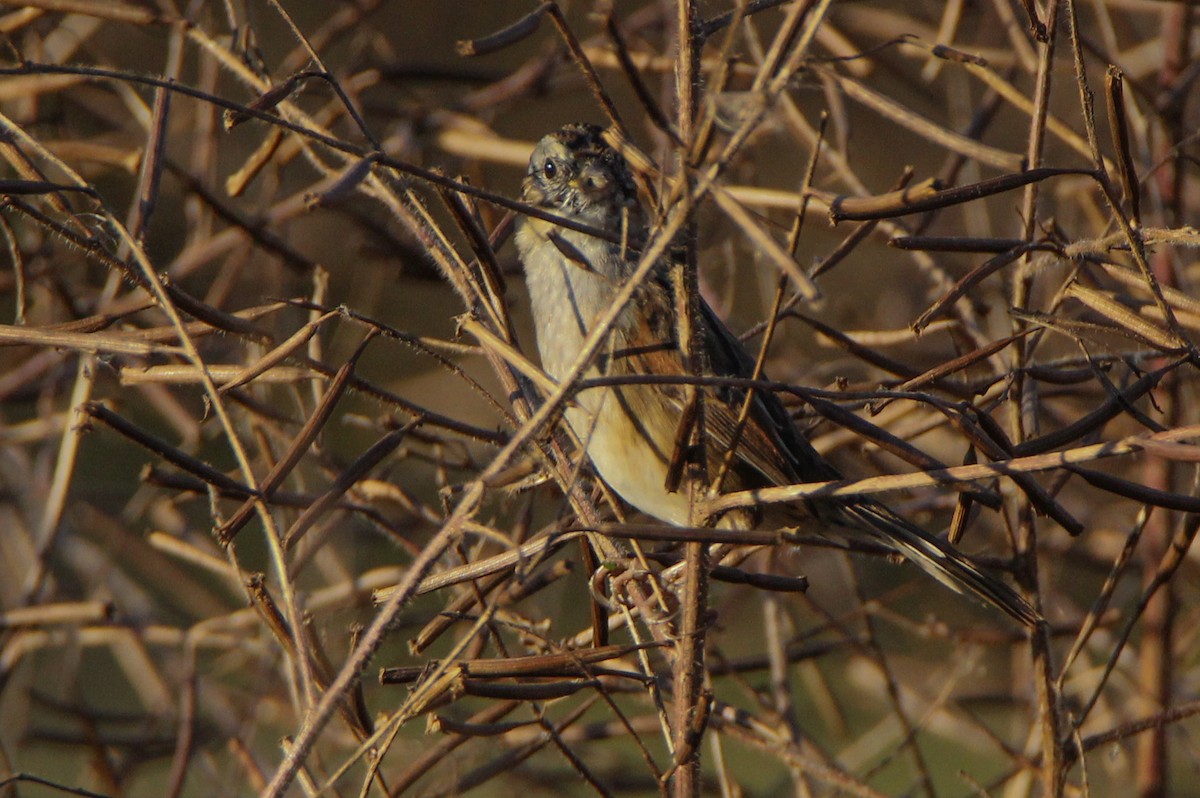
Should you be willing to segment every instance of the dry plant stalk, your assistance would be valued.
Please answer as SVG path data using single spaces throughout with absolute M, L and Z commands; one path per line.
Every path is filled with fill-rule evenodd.
M 451 795 L 480 787 L 495 793 L 701 795 L 1166 795 L 1181 792 L 1195 763 L 1200 665 L 1190 653 L 1200 614 L 1191 544 L 1200 525 L 1197 264 L 1193 14 L 1187 3 L 888 4 L 790 0 L 608 4 L 492 3 L 478 19 L 403 0 L 357 0 L 291 17 L 285 5 L 55 2 L 5 3 L 6 62 L 0 65 L 0 230 L 6 255 L 0 287 L 0 793 L 32 783 L 79 795 Z M 860 545 L 842 548 L 788 531 L 667 527 L 635 514 L 595 479 L 558 420 L 575 393 L 603 381 L 550 381 L 537 366 L 511 234 L 522 215 L 548 216 L 512 198 L 534 139 L 577 119 L 603 123 L 636 170 L 643 200 L 657 221 L 635 281 L 668 246 L 685 250 L 682 308 L 705 296 L 759 358 L 754 380 L 681 379 L 693 397 L 720 387 L 778 392 L 819 449 L 856 475 L 843 481 L 703 496 L 679 455 L 680 489 L 694 491 L 697 520 L 737 507 L 876 494 L 1013 579 L 1049 621 L 1031 634 Z M 679 443 L 703 447 L 703 402 L 695 401 Z

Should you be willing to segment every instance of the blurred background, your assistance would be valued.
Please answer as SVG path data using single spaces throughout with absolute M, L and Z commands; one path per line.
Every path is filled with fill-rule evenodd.
M 615 124 L 595 91 L 602 87 L 629 142 L 645 156 L 651 218 L 677 177 L 676 2 L 532 2 L 144 3 L 2 3 L 0 284 L 0 795 L 59 794 L 37 780 L 103 795 L 254 795 L 264 790 L 301 725 L 377 612 L 377 591 L 395 585 L 516 430 L 539 394 L 512 369 L 513 350 L 537 361 L 511 225 L 525 163 L 536 139 L 570 121 Z M 782 304 L 765 365 L 771 379 L 813 390 L 869 423 L 849 426 L 792 393 L 783 396 L 814 444 L 853 479 L 1017 459 L 1021 478 L 975 479 L 975 496 L 946 486 L 886 492 L 890 505 L 1016 581 L 1050 621 L 1032 642 L 1002 614 L 947 591 L 907 565 L 822 544 L 760 548 L 739 566 L 747 573 L 809 577 L 807 593 L 714 582 L 706 660 L 711 713 L 701 753 L 705 795 L 1197 795 L 1197 600 L 1195 449 L 1196 232 L 1194 11 L 1185 3 L 1107 0 L 1071 7 L 1011 2 L 708 2 L 694 10 L 707 144 L 690 161 L 699 172 L 744 134 L 717 181 L 746 216 L 706 200 L 696 210 L 700 293 L 756 353 L 779 290 Z M 593 643 L 594 568 L 574 542 L 534 556 L 527 547 L 581 523 L 554 479 L 556 457 L 543 434 L 490 481 L 468 531 L 436 561 L 444 580 L 409 603 L 305 761 L 294 794 L 661 794 L 672 759 L 663 737 L 671 668 L 664 652 L 620 651 L 585 685 L 548 672 L 436 687 L 434 662 L 553 655 Z M 836 200 L 1010 178 L 1031 166 L 1062 169 L 912 213 L 831 223 Z M 798 297 L 756 235 L 791 253 L 822 293 L 815 302 Z M 607 497 L 585 471 L 579 482 L 603 519 L 645 521 Z M 1076 45 L 1093 98 L 1102 178 L 1084 120 Z M 460 569 L 514 551 L 523 557 L 482 575 Z M 510 350 L 463 330 L 468 319 L 511 341 Z M 646 639 L 623 628 L 614 607 L 612 645 Z M 409 668 L 400 684 L 379 684 L 380 668 Z M 469 195 L 429 182 L 440 175 L 479 190 Z M 675 549 L 647 542 L 660 565 Z

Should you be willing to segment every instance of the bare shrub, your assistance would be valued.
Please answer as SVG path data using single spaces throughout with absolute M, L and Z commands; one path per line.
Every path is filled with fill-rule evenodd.
M 5 6 L 6 63 L 0 69 L 4 268 L 0 336 L 0 786 L 37 782 L 77 795 L 410 794 L 532 794 L 1165 795 L 1193 782 L 1197 708 L 1195 513 L 1196 230 L 1193 11 L 1181 4 L 1114 0 L 1085 4 L 797 2 L 488 4 L 460 11 L 438 3 L 189 4 L 42 0 Z M 513 199 L 534 139 L 578 119 L 610 125 L 639 171 L 645 202 L 697 269 L 694 284 L 755 352 L 812 442 L 856 478 L 709 498 L 699 514 L 814 495 L 875 495 L 1011 579 L 1047 620 L 1031 632 L 859 544 L 844 548 L 770 529 L 747 533 L 665 527 L 630 511 L 594 479 L 557 421 L 579 384 L 557 386 L 538 370 L 511 232 L 526 207 Z

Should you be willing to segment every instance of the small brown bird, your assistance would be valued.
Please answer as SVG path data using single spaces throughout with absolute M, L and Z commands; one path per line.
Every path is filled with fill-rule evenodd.
M 628 503 L 651 516 L 678 526 L 690 523 L 688 492 L 668 490 L 668 474 L 685 400 L 685 388 L 676 384 L 630 384 L 586 389 L 579 392 L 565 414 L 600 477 Z M 540 355 L 546 372 L 560 381 L 575 364 L 590 330 L 636 265 L 636 257 L 619 244 L 531 217 L 523 220 L 516 238 L 526 275 Z M 847 536 L 860 535 L 900 553 L 956 592 L 969 591 L 1031 626 L 1040 620 L 1033 608 L 1006 583 L 986 572 L 949 546 L 869 498 L 849 503 L 815 500 L 777 507 L 766 520 L 749 511 L 731 512 L 719 521 L 721 527 L 747 529 L 768 521 L 780 526 L 816 527 Z M 544 137 L 534 150 L 522 187 L 525 202 L 601 230 L 619 234 L 638 219 L 636 186 L 624 157 L 604 140 L 601 127 L 574 123 Z M 610 331 L 608 342 L 584 376 L 688 375 L 677 341 L 677 322 L 670 270 L 664 261 L 640 287 Z M 840 479 L 838 471 L 823 459 L 797 430 L 774 393 L 756 390 L 723 488 L 736 490 Z M 754 360 L 702 299 L 698 300 L 704 363 L 714 376 L 747 378 L 753 375 Z M 715 476 L 721 456 L 732 445 L 745 394 L 742 389 L 706 389 L 704 421 L 710 453 L 710 479 Z

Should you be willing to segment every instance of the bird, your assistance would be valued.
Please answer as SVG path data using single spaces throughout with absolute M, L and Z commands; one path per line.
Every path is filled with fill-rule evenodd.
M 606 140 L 604 127 L 574 122 L 544 136 L 534 147 L 522 185 L 522 201 L 548 213 L 521 217 L 515 238 L 526 281 L 537 346 L 544 372 L 560 383 L 576 365 L 590 332 L 636 267 L 639 255 L 628 243 L 637 238 L 642 218 L 634 175 L 625 157 Z M 614 378 L 576 392 L 564 412 L 565 420 L 582 444 L 597 474 L 626 503 L 661 522 L 684 527 L 692 522 L 691 496 L 674 481 L 676 442 L 688 395 L 680 378 L 690 374 L 679 342 L 675 279 L 669 255 L 661 258 L 618 316 L 584 376 Z M 809 499 L 770 510 L 784 518 L 766 518 L 752 508 L 730 512 L 717 521 L 725 529 L 751 529 L 769 521 L 780 526 L 828 529 L 833 536 L 857 536 L 900 554 L 946 586 L 979 597 L 1031 628 L 1041 621 L 1039 613 L 1009 585 L 956 550 L 874 499 L 859 497 L 850 502 Z M 773 392 L 753 389 L 748 414 L 738 432 L 738 419 L 747 398 L 743 387 L 704 388 L 704 439 L 720 454 L 737 444 L 721 486 L 728 491 L 841 479 L 841 474 L 811 446 Z M 708 376 L 723 378 L 754 377 L 755 361 L 703 298 L 697 298 L 694 325 L 698 326 L 699 358 Z M 673 382 L 633 381 L 621 384 L 620 378 L 646 375 L 678 378 Z M 716 476 L 722 456 L 707 457 L 708 478 Z M 544 217 L 551 215 L 577 223 L 569 228 Z

